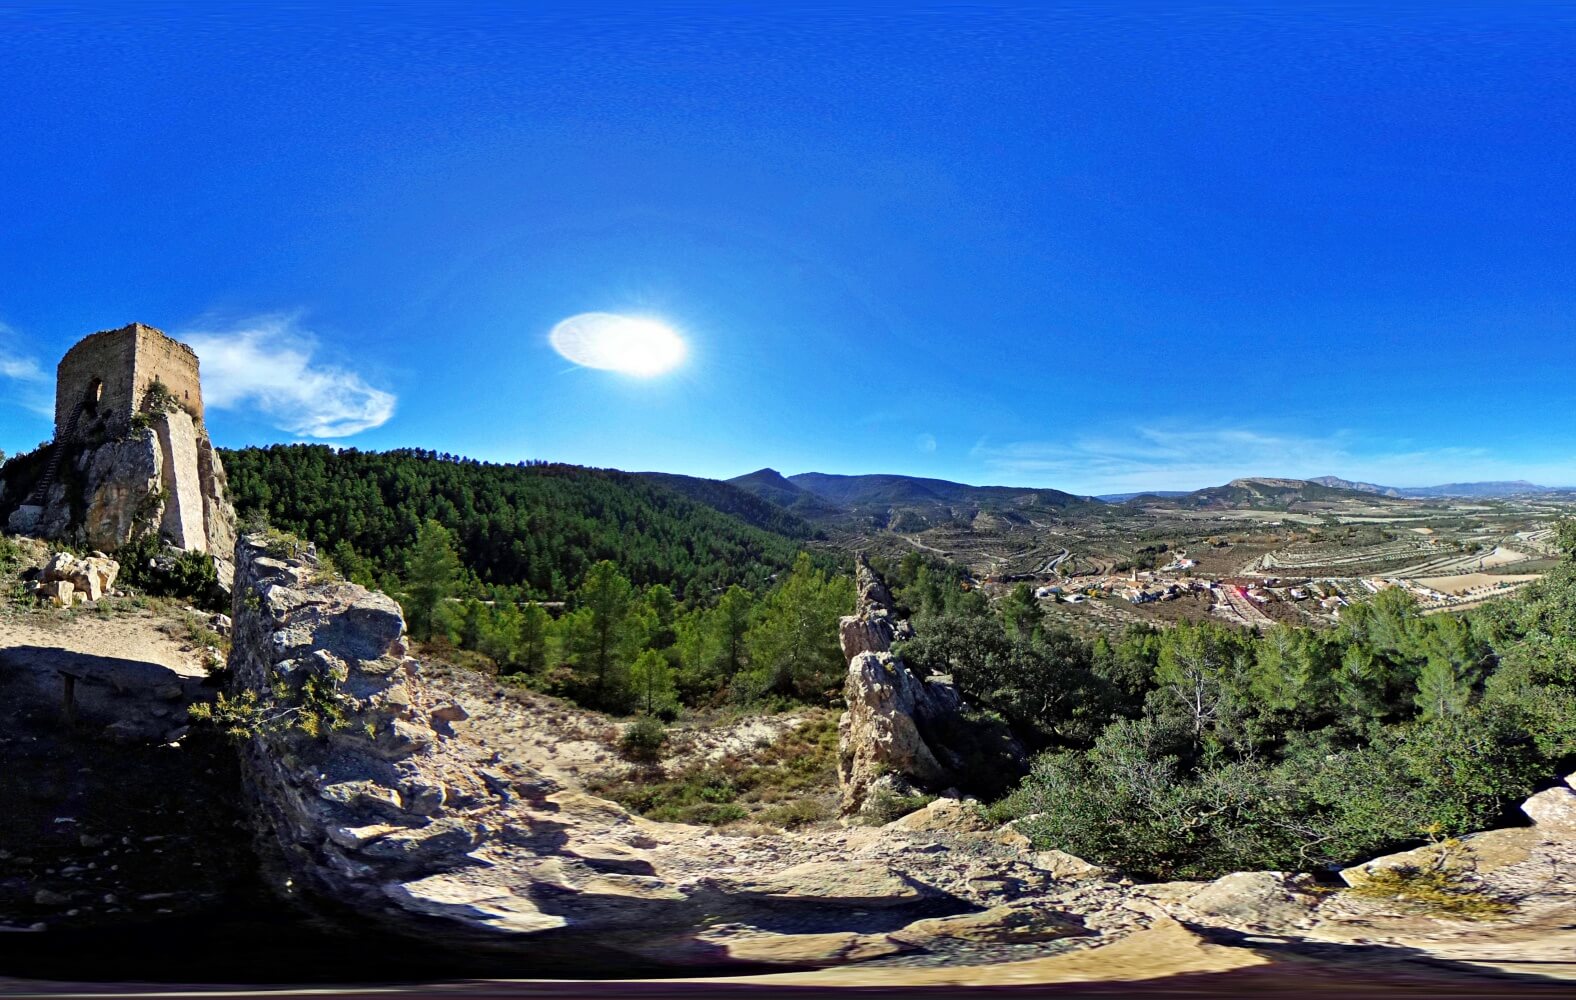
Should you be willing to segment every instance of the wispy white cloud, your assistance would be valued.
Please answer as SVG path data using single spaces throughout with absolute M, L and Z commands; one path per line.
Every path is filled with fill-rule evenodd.
M 1455 481 L 1529 478 L 1556 486 L 1576 482 L 1576 465 L 1516 465 L 1482 448 L 1450 446 L 1420 449 L 1402 441 L 1380 441 L 1339 430 L 1317 436 L 1279 433 L 1247 427 L 1172 427 L 1142 426 L 1056 440 L 977 443 L 971 453 L 993 480 L 1051 486 L 1083 493 L 1111 493 L 1158 489 L 1195 489 L 1250 475 L 1301 478 L 1330 475 L 1393 486 L 1420 486 Z
M 358 373 L 315 359 L 318 348 L 316 335 L 298 325 L 294 316 L 278 315 L 258 317 L 220 329 L 203 328 L 181 331 L 179 338 L 193 347 L 200 359 L 205 407 L 234 410 L 256 409 L 278 428 L 305 437 L 338 439 L 383 425 L 395 414 L 396 395 L 370 385 Z
M 17 384 L 6 392 L 6 399 L 38 415 L 53 417 L 52 379 L 48 371 L 33 357 L 15 345 L 20 338 L 15 330 L 4 323 L 0 323 L 0 378 Z
M 37 361 L 31 358 L 12 355 L 0 348 L 0 377 L 21 381 L 32 382 L 47 381 L 47 376 Z

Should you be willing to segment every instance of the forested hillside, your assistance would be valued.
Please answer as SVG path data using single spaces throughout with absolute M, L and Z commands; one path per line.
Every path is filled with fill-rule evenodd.
M 657 472 L 643 472 L 636 475 L 753 526 L 795 539 L 805 539 L 822 536 L 822 532 L 811 525 L 802 517 L 732 483 L 690 476 Z
M 279 445 L 223 452 L 233 500 L 241 516 L 260 511 L 274 525 L 315 542 L 347 572 L 386 585 L 403 576 L 419 527 L 430 518 L 448 530 L 464 566 L 483 586 L 517 588 L 520 597 L 558 601 L 578 588 L 592 564 L 608 559 L 637 587 L 663 583 L 681 599 L 698 598 L 735 583 L 757 590 L 794 563 L 801 541 L 746 524 L 639 475 L 543 462 L 500 466 L 427 451 L 360 452 L 313 445 Z

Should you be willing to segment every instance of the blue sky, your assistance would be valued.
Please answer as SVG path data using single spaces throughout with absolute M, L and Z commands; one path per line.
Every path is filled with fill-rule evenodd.
M 199 347 L 213 435 L 224 446 L 315 439 L 364 448 L 418 446 L 504 461 L 532 458 L 723 477 L 754 470 L 902 473 L 1093 492 L 1208 486 L 1239 475 L 1339 475 L 1401 485 L 1496 477 L 1576 484 L 1576 19 L 1559 9 L 1290 13 L 1062 13 L 953 8 L 862 16 L 726 8 L 520 15 L 460 6 L 292 11 L 0 5 L 0 447 L 14 453 L 47 438 L 52 365 L 80 335 L 138 320 Z M 547 341 L 555 322 L 591 310 L 660 318 L 687 339 L 686 363 L 647 380 L 570 364 Z

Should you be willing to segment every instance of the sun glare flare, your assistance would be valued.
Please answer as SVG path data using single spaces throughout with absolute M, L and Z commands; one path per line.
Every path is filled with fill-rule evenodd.
M 573 363 L 584 367 L 616 371 L 639 377 L 652 377 L 670 371 L 683 361 L 687 353 L 687 345 L 675 330 L 657 320 L 599 312 L 577 314 L 559 322 L 550 333 L 551 344 L 558 353 Z

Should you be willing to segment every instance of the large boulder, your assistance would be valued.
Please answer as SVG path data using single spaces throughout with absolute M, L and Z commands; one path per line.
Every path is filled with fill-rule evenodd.
M 1427 870 L 1445 866 L 1483 875 L 1526 862 L 1546 838 L 1544 831 L 1537 828 L 1520 827 L 1486 831 L 1468 835 L 1449 843 L 1449 848 L 1442 844 L 1430 844 L 1410 850 L 1379 857 L 1342 870 L 1340 876 L 1349 886 L 1358 886 L 1369 875 L 1378 870 L 1404 868 Z
M 1564 836 L 1576 837 L 1576 791 L 1562 784 L 1540 792 L 1527 799 L 1521 806 L 1521 810 L 1531 819 L 1538 829 L 1559 833 Z
M 118 576 L 120 567 L 118 562 L 98 552 L 89 557 L 80 558 L 63 551 L 53 555 L 42 569 L 34 587 L 34 593 L 61 606 L 69 606 L 77 599 L 96 602 L 109 593 Z
M 1204 922 L 1258 930 L 1283 932 L 1293 928 L 1308 926 L 1321 898 L 1311 875 L 1279 872 L 1238 872 L 1221 877 L 1188 896 L 1185 906 Z
M 952 783 L 952 777 L 921 734 L 918 720 L 930 710 L 930 696 L 926 684 L 890 653 L 861 652 L 850 661 L 845 687 L 847 710 L 840 719 L 839 773 L 844 813 L 854 813 L 865 807 L 875 782 L 886 776 L 899 775 L 923 788 L 942 788 Z
M 916 921 L 889 936 L 900 942 L 928 948 L 952 942 L 968 942 L 998 944 L 1029 944 L 1085 934 L 1084 923 L 1077 918 L 1036 903 L 1013 903 L 995 906 L 982 911 Z

